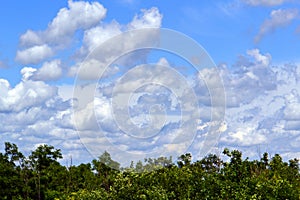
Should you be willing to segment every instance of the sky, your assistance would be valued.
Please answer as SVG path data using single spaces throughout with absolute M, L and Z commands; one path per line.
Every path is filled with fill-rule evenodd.
M 9 1 L 1 2 L 0 11 L 1 15 L 0 60 L 0 148 L 7 141 L 17 144 L 22 151 L 28 154 L 40 144 L 49 144 L 61 149 L 64 157 L 61 161 L 64 165 L 70 163 L 71 156 L 74 163 L 89 162 L 106 150 L 112 154 L 112 158 L 125 165 L 132 161 L 142 160 L 146 157 L 173 156 L 174 160 L 181 154 L 191 152 L 196 160 L 210 153 L 220 154 L 223 148 L 238 149 L 251 159 L 260 159 L 262 152 L 268 152 L 271 156 L 278 152 L 286 160 L 300 157 L 300 2 L 296 0 L 230 0 L 201 1 L 153 0 L 149 1 L 133 0 L 89 1 L 48 1 L 29 0 L 17 2 Z

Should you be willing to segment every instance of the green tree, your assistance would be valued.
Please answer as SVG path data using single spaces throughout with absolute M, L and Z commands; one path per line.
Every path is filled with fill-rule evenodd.
M 13 162 L 11 162 L 11 161 L 6 154 L 2 155 L 4 154 L 0 153 L 0 195 L 2 199 L 12 199 L 13 197 L 17 197 L 20 192 L 21 181 L 19 177 L 18 171 L 17 171 L 15 166 Z
M 105 188 L 106 191 L 109 191 L 110 187 L 113 183 L 114 178 L 120 168 L 120 164 L 112 159 L 110 155 L 106 150 L 99 158 L 98 160 L 94 159 L 92 162 L 93 167 L 91 168 L 94 170 L 95 170 L 98 177 L 102 183 L 101 186 Z
M 35 187 L 36 195 L 35 193 L 36 199 L 45 199 L 46 195 L 45 193 L 49 188 L 48 181 L 49 183 L 49 176 L 46 176 L 48 175 L 50 166 L 56 165 L 60 165 L 57 160 L 61 158 L 62 158 L 61 150 L 60 149 L 56 149 L 52 146 L 50 146 L 45 144 L 37 147 L 37 149 L 33 151 L 29 157 L 30 165 L 33 171 Z
M 180 168 L 182 168 L 184 166 L 188 166 L 190 165 L 192 160 L 192 156 L 191 153 L 188 153 L 184 154 L 179 157 L 178 156 L 178 160 L 177 163 Z

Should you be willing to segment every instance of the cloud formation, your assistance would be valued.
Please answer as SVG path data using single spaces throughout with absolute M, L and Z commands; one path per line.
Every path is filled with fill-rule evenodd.
M 44 60 L 45 59 L 54 55 L 54 53 L 51 47 L 50 48 L 47 44 L 43 44 L 41 45 L 37 45 L 27 48 L 23 50 L 18 50 L 16 55 L 16 59 L 17 61 L 22 63 L 23 64 L 36 64 Z
M 140 15 L 135 15 L 131 22 L 126 25 L 122 25 L 115 21 L 109 24 L 99 25 L 87 30 L 84 32 L 83 43 L 77 55 L 82 58 L 83 62 L 78 62 L 73 66 L 70 69 L 68 73 L 70 76 L 74 76 L 78 74 L 78 78 L 90 80 L 93 79 L 98 79 L 100 72 L 104 71 L 109 63 L 114 59 L 121 56 L 122 52 L 131 50 L 143 44 L 145 45 L 157 40 L 157 36 L 154 35 L 152 30 L 144 33 L 146 34 L 139 34 L 139 38 L 134 35 L 126 34 L 127 31 L 145 28 L 160 28 L 162 21 L 162 15 L 160 14 L 158 9 L 153 7 L 147 10 L 145 9 L 141 11 Z M 131 61 L 133 62 L 144 59 L 148 52 L 149 51 L 140 51 L 143 53 L 131 53 L 132 56 L 125 59 L 119 59 L 119 65 L 128 65 Z M 112 69 L 103 76 L 111 75 L 119 71 L 119 70 L 116 64 L 115 68 L 109 68 Z M 109 46 L 105 45 L 105 42 L 110 44 Z M 122 40 L 126 40 L 125 44 Z M 80 74 L 78 72 L 80 68 Z M 106 47 L 101 46 L 102 44 Z M 120 35 L 121 33 L 125 34 Z
M 63 8 L 58 12 L 56 16 L 49 24 L 46 30 L 40 31 L 35 31 L 29 30 L 20 37 L 20 45 L 22 49 L 17 51 L 16 58 L 17 61 L 23 64 L 36 64 L 54 55 L 54 53 L 58 50 L 66 47 L 72 40 L 76 31 L 79 30 L 85 30 L 90 28 L 100 23 L 100 21 L 104 18 L 106 14 L 106 10 L 100 3 L 96 2 L 91 3 L 82 1 L 74 1 L 70 0 L 68 3 L 68 8 Z
M 43 63 L 43 65 L 39 68 L 38 69 L 30 67 L 25 67 L 21 70 L 22 78 L 23 81 L 31 80 L 36 81 L 53 81 L 58 79 L 62 76 L 63 72 L 61 65 L 61 61 L 58 59 L 54 60 L 51 60 L 53 61 Z
M 294 20 L 295 20 L 298 15 L 298 10 L 296 9 L 276 9 L 278 10 L 273 10 L 270 15 L 270 18 L 264 21 L 260 28 L 260 29 L 254 40 L 256 43 L 261 41 L 262 38 L 269 33 L 276 31 L 279 28 L 284 27 L 288 25 Z
M 239 63 L 239 68 L 244 69 L 235 71 L 235 69 L 228 70 L 224 68 L 224 82 L 227 94 L 228 106 L 226 111 L 227 115 L 226 120 L 228 127 L 227 131 L 220 137 L 220 145 L 236 147 L 246 151 L 250 151 L 249 147 L 262 148 L 271 153 L 280 152 L 286 153 L 285 155 L 299 155 L 299 150 L 295 145 L 299 145 L 299 139 L 300 135 L 299 126 L 299 116 L 297 113 L 300 101 L 299 94 L 300 91 L 298 86 L 300 82 L 300 68 L 298 65 L 278 66 L 271 65 L 271 56 L 268 54 L 262 54 L 256 49 L 247 51 L 248 56 L 244 63 Z M 282 143 L 286 144 L 283 149 Z
M 89 103 L 78 105 L 76 100 L 66 96 L 62 97 L 58 87 L 48 85 L 43 81 L 33 80 L 32 77 L 37 73 L 37 69 L 27 67 L 21 70 L 23 78 L 15 87 L 11 87 L 8 80 L 0 79 L 0 118 L 2 122 L 0 126 L 1 140 L 22 143 L 21 148 L 30 150 L 34 144 L 43 143 L 49 143 L 63 149 L 64 155 L 71 155 L 79 160 L 85 160 L 87 155 L 82 152 L 84 148 L 81 144 L 77 134 L 79 130 L 82 142 L 94 146 L 92 153 L 96 154 L 105 148 L 121 162 L 128 162 L 117 152 L 124 151 L 136 152 L 137 159 L 143 159 L 144 152 L 159 152 L 163 150 L 171 154 L 185 149 L 187 144 L 181 142 L 192 136 L 182 132 L 178 122 L 180 118 L 176 117 L 176 112 L 179 108 L 179 101 L 164 89 L 159 87 L 148 86 L 137 91 L 136 96 L 132 96 L 130 111 L 134 124 L 141 126 L 147 122 L 147 115 L 143 115 L 155 103 L 159 103 L 167 107 L 168 118 L 160 135 L 153 137 L 146 141 L 136 141 L 132 147 L 132 137 L 121 132 L 111 113 L 111 93 L 106 91 L 113 88 L 108 85 L 103 85 L 97 89 L 94 100 Z M 282 153 L 285 158 L 299 157 L 300 127 L 300 91 L 299 87 L 300 81 L 300 65 L 285 65 L 273 66 L 271 56 L 267 53 L 263 54 L 257 48 L 246 51 L 243 61 L 239 61 L 235 67 L 224 66 L 218 70 L 222 76 L 226 90 L 227 102 L 225 125 L 219 128 L 222 133 L 219 142 L 219 148 L 226 147 L 238 148 L 244 151 L 247 156 L 258 157 L 257 150 L 258 146 L 271 153 Z M 201 147 L 210 125 L 211 108 L 207 101 L 201 98 L 197 100 L 201 106 L 197 132 L 191 150 L 195 156 Z M 195 91 L 200 92 L 205 96 L 205 84 L 199 84 L 200 79 L 190 77 L 189 82 L 195 87 Z M 80 119 L 76 119 L 78 130 L 75 130 L 72 106 L 80 110 Z M 154 70 L 156 79 L 163 78 L 167 81 L 175 81 L 163 76 L 163 71 Z M 87 85 L 79 92 L 83 96 L 94 87 Z M 147 71 L 137 69 L 131 76 L 140 76 Z M 214 72 L 205 68 L 201 73 L 208 76 Z M 125 93 L 131 88 L 121 87 L 119 93 Z M 159 62 L 169 66 L 167 59 L 163 58 Z M 132 85 L 136 84 L 135 79 L 131 78 Z M 107 143 L 107 138 L 116 146 Z M 282 142 L 287 145 L 282 147 Z M 160 93 L 160 97 L 155 96 Z
M 100 60 L 92 56 L 87 58 L 83 67 L 80 61 L 106 41 L 126 31 L 142 28 L 161 27 L 163 17 L 157 8 L 144 9 L 124 25 L 114 20 L 108 23 L 103 22 L 107 10 L 97 2 L 68 1 L 68 8 L 61 9 L 49 24 L 46 30 L 38 31 L 29 30 L 20 37 L 20 46 L 15 59 L 23 64 L 40 64 L 33 67 L 28 66 L 21 69 L 22 80 L 13 87 L 6 79 L 0 79 L 0 140 L 15 142 L 23 149 L 32 150 L 33 146 L 42 143 L 48 143 L 62 149 L 65 156 L 71 155 L 80 162 L 86 160 L 88 154 L 81 142 L 93 146 L 93 155 L 100 154 L 105 148 L 121 162 L 129 162 L 127 158 L 119 154 L 120 150 L 134 153 L 138 159 L 143 159 L 144 152 L 165 152 L 171 154 L 185 151 L 193 138 L 191 150 L 195 157 L 204 144 L 210 128 L 216 122 L 211 121 L 212 115 L 210 93 L 206 84 L 210 85 L 214 93 L 218 93 L 219 80 L 216 75 L 221 75 L 226 89 L 227 98 L 225 123 L 217 131 L 222 133 L 219 142 L 219 147 L 238 147 L 254 158 L 258 156 L 254 147 L 265 146 L 267 151 L 280 153 L 287 158 L 299 157 L 300 135 L 300 68 L 299 64 L 279 65 L 272 62 L 272 56 L 257 49 L 249 49 L 234 66 L 224 66 L 217 69 L 203 69 L 199 73 L 184 77 L 189 85 L 199 96 L 194 103 L 190 100 L 194 97 L 189 90 L 177 90 L 179 95 L 163 87 L 154 84 L 136 88 L 136 86 L 151 82 L 162 83 L 181 89 L 182 85 L 178 76 L 172 75 L 164 68 L 138 68 L 140 61 L 145 61 L 150 51 L 138 51 L 117 60 L 115 65 L 101 77 L 105 80 L 95 88 L 88 84 L 90 80 L 98 79 L 99 68 L 104 69 L 110 59 L 127 49 L 132 49 L 142 43 L 151 43 L 154 35 L 143 35 L 143 37 L 134 37 L 126 43 L 116 43 L 106 47 Z M 128 124 L 135 125 L 141 130 L 146 130 L 147 123 L 151 122 L 157 126 L 163 124 L 160 135 L 156 135 L 143 142 L 135 137 L 146 136 L 139 132 L 124 134 L 113 115 L 112 101 L 114 97 L 122 100 L 122 95 L 128 95 L 132 91 L 136 91 L 130 98 L 129 105 L 130 118 Z M 279 9 L 271 11 L 270 18 L 263 23 L 255 39 L 257 43 L 269 33 L 287 25 L 298 17 L 298 9 Z M 78 96 L 73 96 L 73 85 L 56 86 L 51 82 L 62 78 L 65 72 L 74 78 L 79 68 L 83 69 L 79 77 L 85 84 L 81 85 L 78 93 L 85 102 L 78 101 Z M 83 35 L 69 65 L 65 66 L 64 58 L 56 58 L 57 52 L 66 48 L 72 41 L 77 30 L 82 30 Z M 197 102 L 200 106 L 198 123 L 180 123 L 180 119 L 195 114 L 194 107 Z M 288 1 L 262 1 L 250 0 L 244 2 L 253 6 L 275 6 Z M 128 80 L 127 84 L 109 83 L 118 73 L 127 73 L 131 68 L 137 67 L 125 76 Z M 159 65 L 173 68 L 167 58 L 162 58 L 158 61 Z M 79 118 L 74 118 L 73 109 L 77 109 Z M 94 99 L 86 98 L 92 91 Z M 188 132 L 195 126 L 195 134 Z M 127 130 L 139 130 L 129 126 Z M 186 112 L 179 113 L 184 107 Z M 119 95 L 113 94 L 114 89 Z M 215 100 L 215 105 L 221 105 Z
M 50 81 L 59 79 L 62 75 L 63 71 L 62 72 L 61 61 L 58 59 L 54 60 L 51 60 L 53 61 L 43 63 L 43 64 L 36 72 L 33 76 L 32 78 L 35 80 Z

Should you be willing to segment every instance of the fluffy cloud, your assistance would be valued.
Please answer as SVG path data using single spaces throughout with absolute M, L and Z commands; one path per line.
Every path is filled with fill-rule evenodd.
M 299 130 L 300 128 L 300 96 L 297 90 L 293 89 L 290 93 L 285 96 L 285 102 L 286 106 L 284 107 L 283 114 L 283 119 L 285 120 L 284 127 L 285 130 Z
M 262 64 L 264 66 L 268 67 L 271 61 L 271 56 L 270 54 L 262 55 L 259 50 L 260 49 L 251 49 L 253 50 L 249 50 L 248 49 L 247 54 L 255 59 L 256 64 Z
M 132 158 L 138 154 L 140 158 L 145 157 L 154 156 L 163 152 L 166 154 L 180 154 L 184 152 L 192 142 L 194 134 L 197 132 L 196 125 L 199 112 L 195 107 L 197 100 L 186 80 L 172 69 L 169 65 L 166 59 L 160 59 L 157 65 L 138 65 L 130 69 L 118 80 L 111 79 L 112 84 L 99 84 L 99 88 L 93 90 L 93 85 L 78 85 L 74 96 L 78 101 L 78 105 L 74 111 L 77 129 L 79 130 L 81 138 L 89 149 L 93 152 L 103 151 L 108 148 L 122 159 L 125 157 Z M 176 144 L 183 148 L 171 149 L 169 143 Z M 89 135 L 90 130 L 94 132 L 93 136 Z M 106 94 L 107 89 L 114 89 Z M 178 111 L 180 106 L 182 114 Z M 115 150 L 121 147 L 121 151 Z
M 0 118 L 1 122 L 0 127 L 0 140 L 13 142 L 17 144 L 23 152 L 28 153 L 33 150 L 33 146 L 41 143 L 45 143 L 56 146 L 58 148 L 62 148 L 65 154 L 71 154 L 68 152 L 75 148 L 83 153 L 84 153 L 84 149 L 82 146 L 78 147 L 80 141 L 74 127 L 72 117 L 71 100 L 64 101 L 58 94 L 58 88 L 54 86 L 51 86 L 41 81 L 34 81 L 30 79 L 31 75 L 37 70 L 32 68 L 23 68 L 22 70 L 23 77 L 22 81 L 13 87 L 9 84 L 8 80 L 0 79 Z M 72 147 L 65 145 L 69 142 L 74 144 Z
M 92 2 L 92 3 L 80 1 L 73 2 L 72 0 L 68 1 L 68 8 L 63 8 L 58 12 L 56 16 L 49 24 L 47 29 L 43 31 L 35 31 L 29 30 L 20 37 L 20 44 L 23 49 L 18 51 L 16 56 L 16 60 L 24 64 L 29 64 L 31 63 L 36 64 L 53 55 L 56 50 L 63 48 L 71 41 L 76 31 L 81 29 L 84 30 L 88 29 L 100 23 L 101 20 L 105 17 L 106 13 L 106 9 L 102 5 L 97 2 Z
M 104 72 L 103 76 L 111 75 L 119 71 L 118 65 L 126 66 L 131 65 L 139 60 L 144 60 L 149 51 L 145 51 L 133 52 L 125 56 L 122 54 L 135 50 L 153 43 L 157 40 L 157 36 L 153 30 L 133 33 L 134 32 L 129 33 L 126 31 L 144 28 L 157 28 L 161 26 L 162 15 L 159 12 L 157 8 L 152 8 L 148 10 L 142 10 L 141 15 L 135 16 L 131 22 L 124 27 L 115 21 L 109 24 L 96 26 L 84 32 L 83 44 L 78 53 L 83 58 L 85 58 L 84 62 L 79 62 L 70 68 L 69 73 L 70 76 L 78 75 L 78 78 L 83 79 L 97 79 Z M 108 68 L 108 66 L 113 60 L 115 64 L 115 68 Z M 105 45 L 105 49 L 100 45 Z
M 131 22 L 125 26 L 120 25 L 118 22 L 114 21 L 113 22 L 109 24 L 99 25 L 90 29 L 85 31 L 83 41 L 83 46 L 80 50 L 82 54 L 86 54 L 92 51 L 93 50 L 101 44 L 111 38 L 125 31 L 143 28 L 157 28 L 161 26 L 162 20 L 162 16 L 157 8 L 154 7 L 147 10 L 148 9 L 143 9 L 139 15 L 135 15 Z M 133 41 L 129 41 L 129 43 L 131 42 L 135 42 Z
M 20 43 L 21 49 L 17 50 L 16 60 L 23 64 L 38 64 L 52 56 L 54 56 L 58 50 L 64 49 L 72 40 L 76 31 L 80 29 L 84 31 L 81 48 L 75 54 L 76 58 L 83 60 L 87 55 L 93 51 L 103 43 L 113 37 L 129 30 L 144 28 L 160 27 L 161 23 L 162 17 L 157 8 L 153 8 L 142 10 L 140 14 L 135 16 L 132 21 L 125 25 L 121 25 L 116 20 L 109 23 L 100 23 L 106 14 L 106 10 L 102 5 L 97 2 L 92 3 L 80 1 L 68 1 L 68 7 L 60 10 L 55 17 L 49 24 L 46 30 L 40 31 L 35 31 L 29 30 L 20 37 Z M 90 69 L 104 68 L 109 63 L 109 59 L 117 55 L 125 50 L 146 42 L 150 42 L 154 36 L 145 34 L 145 36 L 140 38 L 130 37 L 126 43 L 120 44 L 117 40 L 113 46 L 107 47 L 104 55 L 96 60 L 93 58 L 85 63 L 91 64 L 82 66 L 82 63 L 76 62 L 69 70 L 68 75 L 75 76 L 80 67 L 86 68 L 82 72 L 79 77 L 86 79 L 94 79 L 99 74 Z M 62 69 L 57 61 L 47 62 L 33 74 L 32 79 L 37 80 L 55 80 L 62 76 Z M 118 68 L 110 73 L 118 72 Z M 137 56 L 143 57 L 141 54 Z
M 210 69 L 200 70 L 201 78 L 186 77 L 186 81 L 192 85 L 197 94 L 201 94 L 201 98 L 197 99 L 199 106 L 200 118 L 195 129 L 188 123 L 181 127 L 178 123 L 184 115 L 177 113 L 178 109 L 190 108 L 188 104 L 184 105 L 183 102 L 190 102 L 193 97 L 185 94 L 175 96 L 175 100 L 161 88 L 153 85 L 142 86 L 148 82 L 161 83 L 168 88 L 180 88 L 181 83 L 178 78 L 171 78 L 169 71 L 164 71 L 162 67 L 154 66 L 150 69 L 136 67 L 130 70 L 115 84 L 100 84 L 98 90 L 94 91 L 94 86 L 89 87 L 86 85 L 80 88 L 78 94 L 82 97 L 77 119 L 81 138 L 89 149 L 96 155 L 98 151 L 108 149 L 122 162 L 126 163 L 123 157 L 132 158 L 133 154 L 140 159 L 144 156 L 149 156 L 159 152 L 174 155 L 180 151 L 191 150 L 196 157 L 212 149 L 204 149 L 209 144 L 214 144 L 213 136 L 208 135 L 209 129 L 217 122 L 211 121 L 212 112 L 207 89 L 203 80 L 208 80 L 210 86 L 216 85 L 219 80 L 214 78 L 216 73 L 220 73 L 223 79 L 227 96 L 226 121 L 217 131 L 222 133 L 219 142 L 219 146 L 237 148 L 242 150 L 253 159 L 258 159 L 257 146 L 269 152 L 290 152 L 290 155 L 296 155 L 299 150 L 292 138 L 300 136 L 299 126 L 300 122 L 298 112 L 300 100 L 299 95 L 300 67 L 295 65 L 271 67 L 272 58 L 268 53 L 262 54 L 259 49 L 252 49 L 247 51 L 245 56 L 233 67 L 224 66 L 217 71 Z M 157 136 L 153 131 L 149 134 L 154 136 L 144 140 L 135 140 L 134 138 L 147 137 L 136 129 L 142 128 L 144 134 L 147 129 L 145 125 L 150 122 L 148 117 L 155 117 L 155 113 L 160 120 L 157 125 L 163 122 L 163 127 Z M 122 100 L 129 104 L 127 110 L 130 115 L 129 122 L 131 129 L 119 122 L 117 118 L 126 119 L 123 112 L 119 113 L 117 105 L 111 106 L 114 102 L 113 98 Z M 151 108 L 162 108 L 158 106 L 164 106 L 164 118 L 160 113 L 150 112 Z M 158 63 L 167 67 L 171 67 L 166 59 L 162 58 Z M 283 139 L 287 145 L 286 149 L 279 148 L 280 143 Z M 196 135 L 191 131 L 185 132 L 184 128 L 197 131 Z M 127 93 L 132 94 L 128 100 L 124 100 Z M 90 99 L 86 99 L 91 91 L 93 95 Z M 155 105 L 159 107 L 150 107 Z
M 267 139 L 263 132 L 262 134 L 261 132 L 263 131 L 257 131 L 255 126 L 254 128 L 253 125 L 254 124 L 246 124 L 245 127 L 242 128 L 242 127 L 237 128 L 236 131 L 232 132 L 230 132 L 227 134 L 227 138 L 226 136 L 222 138 L 222 141 L 232 145 L 233 144 L 237 144 L 240 146 L 254 146 L 260 144 L 265 144 L 267 141 Z
M 28 80 L 39 81 L 49 81 L 56 80 L 62 76 L 62 74 L 61 61 L 57 59 L 52 61 L 43 63 L 42 67 L 37 69 L 35 68 L 29 67 L 25 67 L 21 69 L 22 79 L 24 81 Z
M 6 81 L 2 80 L 1 85 L 2 89 L 3 87 L 3 92 L 1 92 L 0 105 L 0 111 L 5 112 L 9 112 L 14 111 L 18 112 L 24 109 L 33 107 L 33 106 L 42 104 L 51 98 L 57 91 L 57 89 L 48 85 L 47 85 L 43 82 L 37 81 L 33 81 L 29 80 L 23 81 L 18 84 L 13 88 L 10 88 L 9 84 Z M 26 72 L 25 75 L 27 75 Z
M 29 30 L 19 38 L 21 49 L 17 51 L 16 60 L 22 63 L 39 63 L 46 60 L 39 68 L 25 67 L 21 70 L 22 80 L 14 86 L 4 79 L 0 79 L 0 140 L 21 143 L 21 148 L 31 150 L 34 144 L 48 143 L 62 149 L 65 154 L 86 162 L 87 152 L 80 140 L 85 144 L 94 156 L 98 156 L 102 151 L 107 150 L 119 161 L 124 163 L 129 162 L 128 158 L 139 159 L 163 153 L 174 155 L 185 152 L 189 147 L 194 156 L 198 156 L 206 150 L 205 146 L 215 145 L 216 139 L 209 135 L 209 131 L 220 123 L 211 119 L 219 114 L 210 106 L 222 107 L 222 102 L 218 102 L 218 98 L 212 102 L 210 94 L 222 94 L 219 74 L 223 79 L 227 95 L 225 123 L 213 130 L 221 133 L 220 146 L 233 147 L 239 146 L 248 155 L 253 156 L 253 147 L 260 145 L 268 146 L 272 152 L 291 152 L 285 156 L 299 155 L 300 101 L 300 66 L 294 65 L 271 67 L 272 59 L 270 54 L 261 52 L 257 49 L 248 50 L 234 66 L 224 66 L 219 69 L 203 69 L 193 76 L 180 76 L 185 73 L 175 73 L 166 58 L 159 59 L 158 65 L 141 67 L 140 62 L 145 60 L 150 51 L 135 51 L 125 56 L 117 57 L 123 53 L 144 45 L 150 44 L 158 38 L 152 33 L 129 37 L 122 33 L 131 30 L 161 26 L 162 16 L 156 7 L 141 11 L 127 24 L 119 24 L 116 20 L 109 23 L 100 23 L 105 16 L 107 10 L 97 2 L 68 1 L 68 8 L 62 8 L 44 31 Z M 86 57 L 84 64 L 72 59 L 73 65 L 68 72 L 70 76 L 75 76 L 80 68 L 79 80 L 81 84 L 75 86 L 74 95 L 72 85 L 54 86 L 45 82 L 59 79 L 63 74 L 62 60 L 58 59 L 52 60 L 47 59 L 55 54 L 57 50 L 65 48 L 68 43 L 72 41 L 75 31 L 83 29 L 82 45 L 75 54 L 78 61 Z M 288 24 L 298 16 L 298 10 L 279 10 L 272 11 L 270 18 L 264 22 L 257 37 L 258 41 L 268 33 Z M 254 1 L 245 1 L 251 5 L 279 5 L 285 1 Z M 98 82 L 90 84 L 91 80 L 98 79 L 101 72 L 105 73 Z M 113 42 L 103 48 L 98 48 L 112 38 Z M 114 58 L 115 64 L 105 68 Z M 123 125 L 117 119 L 127 119 Z M 114 79 L 123 73 L 122 79 Z M 287 147 L 281 147 L 283 140 Z M 198 95 L 195 99 L 194 92 Z
M 129 26 L 129 29 L 149 28 L 151 28 L 160 27 L 161 25 L 162 17 L 164 17 L 160 14 L 158 9 L 154 7 L 148 10 L 144 9 L 143 9 L 141 15 L 136 15 L 132 21 L 128 26 Z
M 85 31 L 83 41 L 83 46 L 80 51 L 81 51 L 82 54 L 85 54 L 90 52 L 96 48 L 98 46 L 107 40 L 123 32 L 121 30 L 121 25 L 119 24 L 115 21 L 112 22 L 112 23 L 105 25 L 101 26 L 97 26 Z
M 280 9 L 276 10 L 273 10 L 270 15 L 270 19 L 265 20 L 261 26 L 259 32 L 256 36 L 255 38 L 255 42 L 259 42 L 265 35 L 276 30 L 277 29 L 281 27 L 283 27 L 291 23 L 298 15 L 298 10 L 296 9 Z
M 113 37 L 129 30 L 137 29 L 142 28 L 157 28 L 161 26 L 162 16 L 159 12 L 157 8 L 152 8 L 148 10 L 142 10 L 140 15 L 136 15 L 133 19 L 129 24 L 125 26 L 118 23 L 119 22 L 114 21 L 109 24 L 99 25 L 92 28 L 84 32 L 83 45 L 80 51 L 81 54 L 86 55 L 104 42 Z M 130 41 L 125 45 L 130 45 L 130 43 L 136 43 L 139 41 L 139 38 L 136 38 L 138 41 Z M 118 46 L 113 46 L 113 48 L 118 49 Z M 116 44 L 121 47 L 121 44 Z
M 286 2 L 290 2 L 292 0 L 244 0 L 242 1 L 249 5 L 254 6 L 275 6 L 280 5 Z
M 68 41 L 79 28 L 84 30 L 89 28 L 101 22 L 99 21 L 104 18 L 106 14 L 106 9 L 102 5 L 97 2 L 92 2 L 92 3 L 80 1 L 73 2 L 72 0 L 68 1 L 68 2 L 68 8 L 63 8 L 58 12 L 56 16 L 49 24 L 47 30 L 34 32 L 36 31 L 29 30 L 24 34 L 20 38 L 20 45 L 26 47 L 39 45 L 47 43 L 56 44 Z
M 24 64 L 36 64 L 53 55 L 54 53 L 51 47 L 50 48 L 47 44 L 43 44 L 41 45 L 37 45 L 27 48 L 23 50 L 18 50 L 16 56 L 16 60 Z
M 71 94 L 60 95 L 73 88 L 64 86 L 60 92 L 56 87 L 48 85 L 42 81 L 35 81 L 31 78 L 37 73 L 38 69 L 28 67 L 21 70 L 23 77 L 22 81 L 12 88 L 8 81 L 3 79 L 0 80 L 0 98 L 1 140 L 22 143 L 21 148 L 32 149 L 32 144 L 47 143 L 54 145 L 62 149 L 65 155 L 71 155 L 79 160 L 85 160 L 87 156 L 77 136 L 78 131 L 81 140 L 95 157 L 100 151 L 108 150 L 119 162 L 128 163 L 128 158 L 137 159 L 156 155 L 161 152 L 171 155 L 185 151 L 189 148 L 196 157 L 203 153 L 206 145 L 210 142 L 208 132 L 212 125 L 210 104 L 202 99 L 197 99 L 200 105 L 200 120 L 196 123 L 197 129 L 190 123 L 178 123 L 184 115 L 178 114 L 178 109 L 188 109 L 193 106 L 181 102 L 190 102 L 192 97 L 183 93 L 179 95 L 173 95 L 161 87 L 152 85 L 144 86 L 135 91 L 135 95 L 131 95 L 129 110 L 132 124 L 141 128 L 149 123 L 149 115 L 157 115 L 164 123 L 160 133 L 143 140 L 139 137 L 146 137 L 139 133 L 128 133 L 120 131 L 123 127 L 116 123 L 117 116 L 111 106 L 113 95 L 111 91 L 115 85 L 100 85 L 95 92 L 95 85 L 80 85 L 78 93 L 73 94 L 75 99 L 71 100 Z M 270 67 L 271 63 L 271 55 L 262 53 L 257 49 L 247 50 L 243 63 L 238 61 L 237 66 L 220 68 L 219 72 L 222 76 L 227 94 L 226 123 L 221 126 L 218 131 L 222 133 L 219 142 L 220 147 L 240 148 L 248 156 L 257 159 L 257 148 L 271 152 L 290 152 L 285 154 L 286 158 L 290 158 L 298 153 L 300 118 L 299 114 L 300 104 L 300 67 L 295 65 Z M 149 82 L 163 82 L 165 86 L 181 87 L 178 78 L 170 78 L 170 72 L 162 70 L 171 67 L 168 63 L 167 59 L 163 58 L 157 63 L 162 64 L 167 68 L 159 67 L 147 70 L 139 67 L 123 78 L 128 84 L 116 88 L 119 94 L 125 94 L 137 86 L 133 85 Z M 197 92 L 201 92 L 202 96 L 210 95 L 194 82 L 200 79 L 187 79 Z M 204 77 L 211 78 L 215 71 L 208 69 L 202 69 L 201 73 Z M 152 112 L 160 106 L 164 106 L 165 117 L 164 121 L 161 112 Z M 72 105 L 77 115 L 73 116 Z M 210 85 L 215 83 L 212 77 Z M 282 145 L 283 140 L 286 145 L 283 149 Z M 183 130 L 196 130 L 196 133 L 189 131 Z M 147 71 L 149 76 L 144 76 Z M 180 108 L 180 104 L 184 106 Z
M 39 68 L 33 76 L 33 79 L 36 80 L 48 81 L 52 80 L 56 80 L 62 76 L 62 74 L 61 61 L 57 59 L 49 62 L 45 62 L 42 66 L 43 67 Z
M 252 147 L 266 149 L 262 151 L 274 152 L 290 152 L 290 155 L 296 155 L 299 150 L 294 144 L 294 137 L 299 137 L 300 133 L 299 128 L 300 117 L 298 113 L 300 100 L 299 94 L 300 74 L 300 67 L 296 65 L 280 66 L 271 67 L 271 56 L 268 54 L 261 54 L 257 49 L 246 51 L 250 57 L 245 57 L 245 63 L 238 62 L 238 70 L 234 68 L 230 70 L 223 68 L 222 71 L 227 97 L 226 119 L 227 129 L 221 136 L 219 145 L 224 146 L 231 146 L 234 148 L 238 148 L 245 152 L 249 152 Z M 257 159 L 259 155 L 252 152 Z M 282 143 L 286 144 L 283 149 Z

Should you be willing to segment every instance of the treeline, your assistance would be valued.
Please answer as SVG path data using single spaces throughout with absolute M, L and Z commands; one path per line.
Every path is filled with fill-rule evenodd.
M 211 155 L 192 163 L 192 155 L 188 153 L 178 157 L 176 164 L 172 162 L 172 158 L 161 157 L 157 158 L 150 158 L 132 164 L 127 168 L 120 169 L 120 164 L 112 159 L 109 153 L 105 152 L 98 158 L 89 163 L 72 166 L 63 166 L 57 161 L 62 157 L 61 150 L 48 145 L 41 145 L 27 157 L 20 152 L 16 144 L 5 143 L 5 150 L 0 155 L 0 199 L 68 199 L 72 200 L 87 199 L 93 200 L 102 199 L 173 199 L 280 199 L 300 200 L 300 185 L 299 162 L 296 158 L 285 163 L 278 154 L 271 157 L 265 152 L 260 160 L 253 160 L 243 159 L 241 151 L 224 149 L 223 154 L 229 157 L 227 163 L 216 155 Z

